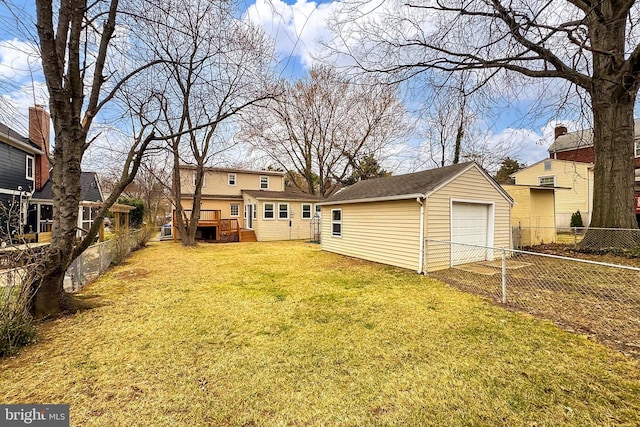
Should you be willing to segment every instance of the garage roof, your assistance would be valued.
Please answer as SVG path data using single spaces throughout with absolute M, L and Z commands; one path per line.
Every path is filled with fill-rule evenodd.
M 385 177 L 361 181 L 336 193 L 320 204 L 325 205 L 344 203 L 354 203 L 376 201 L 400 200 L 420 197 L 424 198 L 434 191 L 469 169 L 476 168 L 512 203 L 511 197 L 479 166 L 473 161 L 409 174 Z

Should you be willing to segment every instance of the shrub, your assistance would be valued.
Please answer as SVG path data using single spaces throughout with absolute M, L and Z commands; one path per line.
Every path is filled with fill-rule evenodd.
M 570 227 L 584 227 L 583 222 L 581 214 L 579 210 L 572 214 L 570 222 Z
M 0 279 L 4 282 L 4 286 L 0 288 L 0 357 L 4 357 L 13 355 L 22 347 L 34 341 L 36 336 L 36 330 L 33 323 L 33 319 L 29 312 L 31 275 L 19 273 L 28 271 L 23 269 L 16 269 L 10 272 L 6 272 L 0 275 Z

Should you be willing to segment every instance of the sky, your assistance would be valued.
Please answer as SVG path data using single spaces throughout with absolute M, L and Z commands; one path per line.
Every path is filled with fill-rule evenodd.
M 277 69 L 281 78 L 294 80 L 304 77 L 309 69 L 322 59 L 322 42 L 331 39 L 331 33 L 327 26 L 327 20 L 340 4 L 336 1 L 317 2 L 305 0 L 292 1 L 272 0 L 258 0 L 251 2 L 244 1 L 240 6 L 243 17 L 260 26 L 274 41 L 277 53 Z M 33 19 L 34 13 L 30 2 L 22 2 L 22 9 L 7 10 L 3 1 L 0 5 L 0 121 L 7 123 L 16 130 L 26 135 L 28 107 L 36 103 L 47 105 L 46 89 L 38 61 L 38 53 L 32 41 L 34 33 Z M 556 122 L 562 122 L 571 130 L 577 130 L 577 125 L 571 120 L 544 117 L 525 121 L 513 111 L 527 111 L 527 105 L 507 107 L 503 113 L 490 119 L 478 113 L 478 129 L 475 138 L 482 138 L 481 143 L 489 147 L 496 147 L 503 155 L 518 159 L 521 163 L 532 164 L 548 156 L 547 148 L 550 143 Z M 396 173 L 408 172 L 420 168 L 433 167 L 427 161 L 416 162 L 416 158 L 427 156 L 427 144 L 423 135 L 415 132 L 388 152 L 382 166 Z M 412 93 L 406 100 L 408 107 L 420 103 L 420 91 L 408 89 L 402 93 Z

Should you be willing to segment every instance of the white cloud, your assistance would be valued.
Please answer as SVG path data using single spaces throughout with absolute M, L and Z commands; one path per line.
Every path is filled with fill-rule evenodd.
M 331 34 L 327 26 L 327 20 L 336 8 L 337 2 L 318 4 L 312 1 L 299 0 L 292 6 L 280 0 L 258 0 L 246 10 L 246 18 L 253 23 L 260 26 L 266 33 L 275 40 L 276 49 L 281 58 L 286 60 L 295 55 L 306 69 L 312 66 L 322 49 L 322 41 L 330 40 Z
M 23 135 L 27 137 L 28 129 L 28 108 L 36 104 L 48 106 L 48 93 L 45 83 L 41 82 L 32 82 L 30 81 L 17 87 L 13 90 L 0 95 L 0 122 L 4 123 Z
M 41 74 L 40 57 L 37 46 L 27 42 L 16 39 L 4 40 L 0 41 L 0 79 L 3 80 L 23 82 Z

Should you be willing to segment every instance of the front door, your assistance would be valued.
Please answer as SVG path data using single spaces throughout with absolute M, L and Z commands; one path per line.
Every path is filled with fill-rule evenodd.
M 253 229 L 253 213 L 254 205 L 252 204 L 247 204 L 247 228 L 249 229 Z

